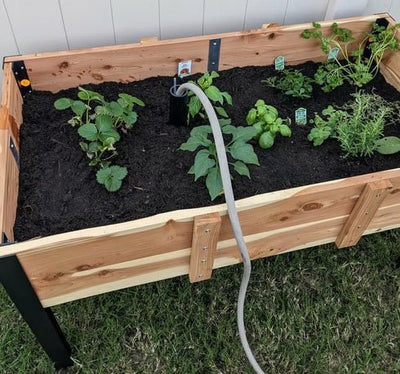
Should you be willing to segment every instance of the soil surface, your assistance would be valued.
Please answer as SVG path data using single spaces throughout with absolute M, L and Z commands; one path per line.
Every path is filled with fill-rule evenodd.
M 168 124 L 170 77 L 156 77 L 126 84 L 112 82 L 85 86 L 102 94 L 109 100 L 116 100 L 119 93 L 125 92 L 141 98 L 147 107 L 137 109 L 139 120 L 117 145 L 118 155 L 114 163 L 128 167 L 128 173 L 119 192 L 110 193 L 97 183 L 95 175 L 97 169 L 88 166 L 88 159 L 79 146 L 80 139 L 75 128 L 66 123 L 72 116 L 70 110 L 56 111 L 52 105 L 58 97 L 76 98 L 77 89 L 69 89 L 56 93 L 35 91 L 26 98 L 23 110 L 24 123 L 21 128 L 21 161 L 19 197 L 15 236 L 18 241 L 79 229 L 127 221 L 173 210 L 205 206 L 225 202 L 222 196 L 211 202 L 203 178 L 195 182 L 187 172 L 193 162 L 194 154 L 177 150 L 181 144 L 188 139 L 190 127 L 178 127 Z M 377 154 L 370 158 L 344 158 L 339 145 L 336 140 L 329 140 L 319 147 L 315 147 L 306 139 L 311 125 L 302 126 L 292 125 L 292 138 L 277 137 L 275 145 L 269 150 L 263 150 L 254 144 L 261 166 L 250 166 L 251 179 L 236 175 L 233 181 L 235 197 L 239 199 L 262 193 L 399 167 L 400 163 L 400 154 L 385 156 Z M 266 103 L 276 106 L 282 118 L 289 116 L 294 124 L 294 111 L 299 107 L 306 107 L 310 116 L 315 112 L 320 112 L 330 104 L 340 105 L 351 98 L 351 93 L 355 92 L 355 86 L 345 85 L 328 94 L 323 93 L 319 88 L 314 88 L 313 98 L 305 100 L 285 96 L 274 89 L 267 87 L 260 81 L 275 73 L 272 67 L 245 67 L 222 71 L 214 83 L 223 91 L 228 91 L 232 96 L 234 106 L 225 106 L 235 126 L 245 126 L 246 114 L 258 99 L 264 99 Z M 400 100 L 400 93 L 386 83 L 383 76 L 379 75 L 363 89 L 377 93 L 389 101 Z M 305 75 L 312 76 L 318 65 L 307 62 L 299 67 Z M 400 126 L 387 126 L 384 135 L 400 135 Z

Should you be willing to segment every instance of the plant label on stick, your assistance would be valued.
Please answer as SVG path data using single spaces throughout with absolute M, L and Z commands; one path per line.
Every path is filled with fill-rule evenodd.
M 191 75 L 192 61 L 193 60 L 186 60 L 188 61 L 183 61 L 179 62 L 178 67 L 178 75 L 180 78 L 185 77 Z
M 295 123 L 298 125 L 306 125 L 307 123 L 307 110 L 308 109 L 300 107 L 302 108 L 298 108 L 295 112 Z
M 285 60 L 284 56 L 279 56 L 275 58 L 275 70 L 282 71 L 280 70 L 284 70 L 285 66 Z
M 327 56 L 328 61 L 331 61 L 336 60 L 339 53 L 339 48 L 335 47 L 329 50 L 328 57 Z

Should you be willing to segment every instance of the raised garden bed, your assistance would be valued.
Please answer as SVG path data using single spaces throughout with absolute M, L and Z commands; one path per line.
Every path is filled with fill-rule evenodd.
M 301 39 L 300 34 L 308 25 L 275 26 L 253 31 L 162 41 L 148 40 L 139 44 L 5 58 L 0 128 L 0 200 L 0 221 L 3 243 L 12 243 L 2 248 L 4 258 L 15 258 L 20 263 L 42 306 L 47 307 L 118 289 L 186 274 L 194 281 L 209 278 L 212 269 L 238 263 L 240 259 L 223 199 L 217 200 L 218 205 L 210 205 L 206 189 L 186 174 L 192 156 L 175 150 L 188 136 L 189 129 L 168 127 L 164 120 L 168 99 L 169 78 L 150 78 L 157 76 L 174 76 L 179 61 L 193 60 L 193 73 L 206 71 L 209 58 L 210 40 L 221 39 L 219 69 L 221 73 L 221 88 L 231 89 L 232 97 L 249 88 L 248 102 L 260 95 L 259 77 L 269 69 L 260 68 L 230 69 L 238 67 L 271 65 L 277 55 L 284 55 L 287 64 L 297 65 L 310 60 L 317 62 L 326 59 L 317 42 Z M 339 158 L 339 147 L 335 144 L 328 145 L 318 163 L 317 150 L 308 148 L 298 139 L 305 138 L 304 128 L 297 127 L 291 141 L 298 144 L 299 157 L 280 161 L 303 171 L 297 178 L 286 175 L 294 169 L 271 166 L 268 170 L 257 168 L 251 170 L 252 180 L 234 179 L 240 221 L 251 258 L 255 259 L 336 241 L 340 247 L 354 245 L 362 235 L 400 227 L 400 169 L 396 169 L 400 156 L 374 156 L 373 162 Z M 149 78 L 147 82 L 132 83 L 123 89 L 145 100 L 149 107 L 140 112 L 147 127 L 135 127 L 129 140 L 134 144 L 133 157 L 127 150 L 125 155 L 137 168 L 120 192 L 104 204 L 109 195 L 87 176 L 94 171 L 79 168 L 79 163 L 84 164 L 78 149 L 76 159 L 68 144 L 54 133 L 66 117 L 51 108 L 55 97 L 36 92 L 26 98 L 25 117 L 26 128 L 21 128 L 23 99 L 12 68 L 22 74 L 17 61 L 23 61 L 33 90 L 56 92 L 85 84 L 107 82 L 127 83 Z M 393 87 L 384 87 L 383 78 L 379 75 L 366 90 L 375 85 L 391 100 L 398 99 L 400 86 L 400 58 L 398 52 L 386 55 L 381 65 L 381 74 Z M 68 201 L 74 201 L 76 192 L 80 187 L 100 197 L 99 209 L 88 222 L 86 212 L 74 215 L 68 208 Z M 29 201 L 24 193 L 34 194 L 43 194 L 49 206 L 55 205 L 55 225 L 45 219 L 29 222 Z M 48 144 L 55 158 L 48 160 L 53 170 L 44 170 L 44 179 L 53 180 L 55 190 L 53 195 L 38 183 L 31 188 L 27 182 L 34 163 L 41 163 L 40 154 L 47 158 Z M 385 17 L 393 23 L 388 14 L 339 20 L 339 24 L 352 30 L 358 41 L 378 17 Z M 172 175 L 163 175 L 164 164 L 157 165 L 157 173 L 171 184 L 162 187 L 147 166 L 157 162 L 138 153 L 153 154 L 159 152 L 158 157 L 171 162 Z M 20 130 L 28 149 L 29 139 L 39 139 L 41 149 L 29 163 L 23 147 L 20 152 Z M 22 183 L 16 239 L 30 239 L 35 236 L 51 235 L 40 238 L 13 243 L 18 198 L 19 168 L 18 162 L 19 152 L 22 158 L 21 167 Z M 57 161 L 57 154 L 70 156 L 78 171 L 74 174 Z M 257 151 L 262 164 L 273 163 L 275 150 Z M 289 140 L 274 145 L 283 158 L 294 145 Z M 352 89 L 348 87 L 326 100 L 341 102 Z M 243 110 L 239 104 L 232 112 L 233 122 L 240 126 Z M 63 216 L 67 217 L 73 229 L 88 227 L 92 228 L 53 235 L 65 231 Z M 99 90 L 121 92 L 121 86 L 107 83 Z M 117 206 L 122 198 L 120 205 L 129 207 L 129 199 L 139 199 L 127 213 Z M 299 107 L 301 101 L 286 99 L 287 116 L 291 105 Z M 328 163 L 338 158 L 333 176 L 329 175 Z M 146 191 L 157 191 L 153 184 L 162 189 L 160 200 Z M 239 79 L 240 75 L 253 77 L 256 82 L 247 82 Z M 120 222 L 126 218 L 127 222 L 97 227 L 92 226 L 109 222 Z M 142 169 L 148 175 L 141 184 L 138 174 Z M 76 199 L 77 209 L 85 210 L 85 202 Z M 70 172 L 76 185 L 63 181 L 62 176 L 69 178 Z M 270 98 L 278 108 L 280 97 L 276 95 Z M 175 195 L 181 183 L 186 188 L 181 195 Z M 150 143 L 142 136 L 159 136 Z M 167 145 L 158 147 L 154 142 L 161 142 L 164 136 Z M 46 120 L 54 125 L 48 131 L 44 128 Z M 204 246 L 209 248 L 205 257 L 199 253 Z M 320 101 L 314 109 L 319 110 L 324 106 Z M 303 69 L 314 69 L 313 64 L 307 64 Z M 97 200 L 91 199 L 87 205 L 95 205 Z M 268 101 L 268 90 L 262 87 Z M 30 104 L 35 109 L 27 113 Z M 324 30 L 331 22 L 322 24 Z M 156 91 L 160 97 L 151 98 Z M 249 106 L 244 98 L 243 108 Z

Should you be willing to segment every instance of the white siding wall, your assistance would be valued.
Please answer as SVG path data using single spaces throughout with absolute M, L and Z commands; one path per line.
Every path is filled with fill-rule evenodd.
M 33 0 L 0 0 L 0 56 L 70 49 L 116 44 L 137 42 L 143 37 L 156 36 L 162 39 L 256 28 L 260 27 L 262 23 L 276 22 L 280 24 L 290 24 L 309 21 L 382 12 L 389 12 L 400 21 L 400 0 Z

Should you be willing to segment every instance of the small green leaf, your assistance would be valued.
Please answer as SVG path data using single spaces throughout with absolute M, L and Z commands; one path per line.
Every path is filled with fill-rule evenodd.
M 244 127 L 240 126 L 238 127 L 237 127 L 235 132 L 233 135 L 232 141 L 236 142 L 240 141 L 246 143 L 257 135 L 257 130 L 254 126 L 248 127 Z
M 210 77 L 213 78 L 218 78 L 219 76 L 219 75 L 216 71 L 212 71 L 210 74 Z
M 264 149 L 268 149 L 272 147 L 274 143 L 274 137 L 271 133 L 267 131 L 262 134 L 259 139 L 259 143 L 260 147 Z
M 75 100 L 77 101 L 73 101 L 71 107 L 72 110 L 76 115 L 81 117 L 85 112 L 87 108 L 85 104 L 85 103 L 81 102 L 83 101 Z
M 193 117 L 197 114 L 198 114 L 201 109 L 202 105 L 198 97 L 196 96 L 192 96 L 188 104 L 189 112 L 189 114 Z
M 122 180 L 126 177 L 127 173 L 127 168 L 115 165 L 109 167 L 101 168 L 96 174 L 97 181 L 101 184 L 104 184 L 106 189 L 111 192 L 114 192 L 121 188 Z
M 238 174 L 246 176 L 250 179 L 250 175 L 249 170 L 246 164 L 241 161 L 236 161 L 234 164 L 234 169 Z
M 119 103 L 115 101 L 110 101 L 112 102 L 108 103 L 108 107 L 111 113 L 116 117 L 118 117 L 122 115 L 124 111 L 124 109 Z
M 141 100 L 137 98 L 132 96 L 132 102 L 142 107 L 146 106 L 145 105 L 145 103 Z
M 211 199 L 212 200 L 213 200 L 218 196 L 223 193 L 223 187 L 221 177 L 219 171 L 216 167 L 213 167 L 209 172 L 206 179 L 206 185 L 208 189 Z
M 123 114 L 122 117 L 124 121 L 127 125 L 132 125 L 137 122 L 137 119 L 138 117 L 136 112 L 131 112 L 128 114 Z
M 97 128 L 94 124 L 88 123 L 89 124 L 85 124 L 79 127 L 78 132 L 80 136 L 87 140 L 92 141 L 93 141 L 97 140 L 98 136 L 98 132 Z
M 104 132 L 113 129 L 113 120 L 110 116 L 106 115 L 102 114 L 104 115 L 98 115 L 96 118 L 95 122 L 99 132 Z
M 84 142 L 79 142 L 79 144 L 81 148 L 84 152 L 88 152 L 89 148 L 88 144 Z
M 290 137 L 292 133 L 290 128 L 286 125 L 281 125 L 280 124 L 279 129 L 281 135 L 286 137 Z
M 209 158 L 210 154 L 209 150 L 203 149 L 198 152 L 195 157 L 194 163 L 194 167 L 195 181 L 199 178 L 208 174 L 209 169 L 215 166 L 215 160 Z
M 257 156 L 254 151 L 253 146 L 249 144 L 240 142 L 235 142 L 229 149 L 231 155 L 234 159 L 242 161 L 248 164 L 252 164 L 259 165 L 258 157 Z
M 227 125 L 230 125 L 231 123 L 231 119 L 229 118 L 225 119 L 218 119 L 218 121 L 220 125 L 221 129 L 222 128 Z
M 226 102 L 230 105 L 232 105 L 232 99 L 231 95 L 228 92 L 224 91 L 226 92 L 221 92 L 222 96 L 225 98 Z
M 90 142 L 88 146 L 88 150 L 86 150 L 90 153 L 94 153 L 98 150 L 99 146 L 99 143 L 97 142 Z
M 211 86 L 207 88 L 206 88 L 204 92 L 210 100 L 214 102 L 219 102 L 222 106 L 223 102 L 223 97 L 219 89 L 215 86 Z
M 227 118 L 229 117 L 227 113 L 223 107 L 214 107 L 215 111 L 221 116 Z
M 63 110 L 71 107 L 73 101 L 71 99 L 67 98 L 60 98 L 54 102 L 54 107 L 58 110 Z
M 206 136 L 211 133 L 212 133 L 212 130 L 210 125 L 204 125 L 200 126 L 197 126 L 192 129 L 190 133 L 191 136 Z
M 400 138 L 395 136 L 390 136 L 377 140 L 375 143 L 377 152 L 378 152 L 385 155 L 393 154 L 399 152 L 400 152 Z
M 98 93 L 93 91 L 88 90 L 81 87 L 78 87 L 79 91 L 78 93 L 78 97 L 82 100 L 97 100 L 103 102 L 104 102 L 104 97 Z

